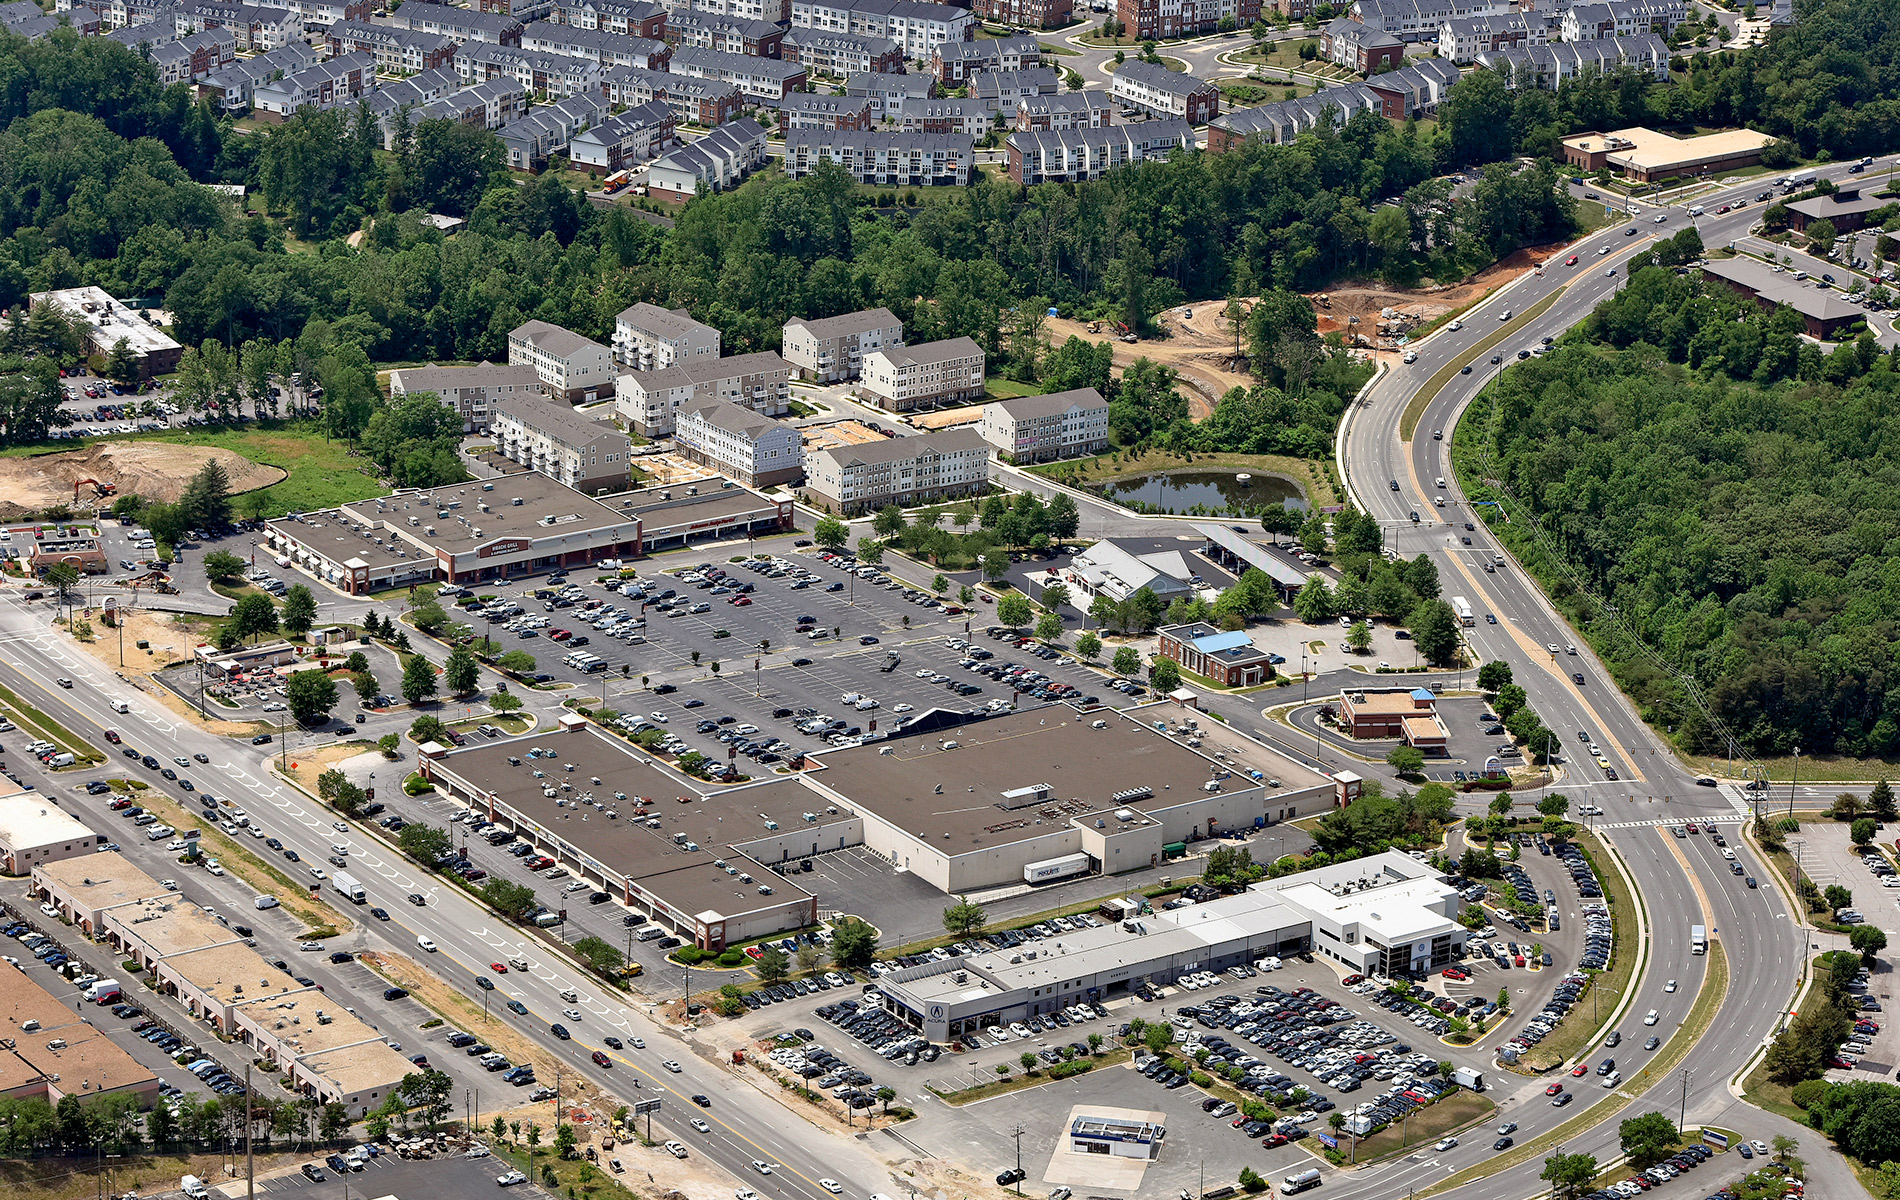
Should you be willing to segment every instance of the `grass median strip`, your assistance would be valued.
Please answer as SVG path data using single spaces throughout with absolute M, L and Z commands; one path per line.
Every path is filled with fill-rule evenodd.
M 88 764 L 103 761 L 104 757 L 98 750 L 37 708 L 25 702 L 11 689 L 0 684 L 0 699 L 12 708 L 16 721 L 75 755 L 76 760 Z
M 1729 970 L 1720 940 L 1710 942 L 1707 973 L 1703 987 L 1683 1024 L 1644 1070 L 1639 1080 L 1628 1081 L 1609 1101 L 1587 1108 L 1575 1117 L 1526 1144 L 1497 1155 L 1453 1175 L 1417 1195 L 1420 1200 L 1458 1188 L 1545 1155 L 1586 1130 L 1608 1122 L 1629 1106 L 1643 1102 L 1639 1095 L 1624 1095 L 1624 1089 L 1666 1077 L 1710 1029 L 1728 990 Z
M 1408 403 L 1401 417 L 1400 438 L 1406 441 L 1411 440 L 1424 411 L 1444 387 L 1465 365 L 1473 363 L 1499 343 L 1516 333 L 1524 326 L 1549 309 L 1565 291 L 1560 288 L 1532 305 L 1450 362 L 1430 378 Z

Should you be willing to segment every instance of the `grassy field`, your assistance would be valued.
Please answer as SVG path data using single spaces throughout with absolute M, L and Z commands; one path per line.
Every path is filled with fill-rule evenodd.
M 1361 1141 L 1355 1154 L 1348 1158 L 1364 1163 L 1401 1150 L 1426 1144 L 1462 1129 L 1494 1112 L 1497 1105 L 1483 1096 L 1463 1089 L 1417 1112 L 1414 1119 L 1385 1129 Z
M 1308 94 L 1313 90 L 1310 86 L 1254 79 L 1239 80 L 1224 79 L 1214 81 L 1221 92 L 1224 100 L 1235 106 L 1255 106 L 1278 101 L 1288 98 Z
M 1042 395 L 1044 389 L 1033 383 L 1024 383 L 998 376 L 992 376 L 985 379 L 987 399 L 1008 399 L 1026 396 Z
M 349 456 L 347 445 L 330 439 L 308 423 L 266 422 L 242 428 L 179 430 L 140 439 L 228 449 L 260 463 L 279 467 L 289 473 L 286 479 L 253 495 L 263 497 L 262 514 L 268 517 L 295 511 L 311 511 L 387 493 L 376 478 L 367 459 Z M 251 511 L 247 497 L 236 501 L 238 512 Z

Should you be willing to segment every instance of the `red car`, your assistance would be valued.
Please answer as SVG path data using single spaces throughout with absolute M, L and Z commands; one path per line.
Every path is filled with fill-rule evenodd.
M 1685 827 L 1687 833 L 1692 834 L 1696 834 L 1700 832 L 1698 825 L 1694 823 L 1687 823 Z
M 1456 968 L 1447 968 L 1442 973 L 1443 977 L 1450 979 L 1463 981 L 1469 978 L 1468 974 L 1461 970 Z
M 557 629 L 549 632 L 547 636 L 550 640 L 559 641 L 565 641 L 573 636 L 570 630 L 563 629 Z
M 1342 980 L 1343 985 L 1351 986 L 1363 981 L 1365 977 L 1361 974 L 1355 973 L 1347 976 Z
M 611 1059 L 604 1052 L 598 1051 L 594 1051 L 591 1056 L 593 1062 L 597 1065 L 603 1067 L 611 1067 Z
M 1582 1077 L 1588 1072 L 1588 1065 L 1580 1062 L 1570 1073 L 1572 1077 Z
M 501 962 L 491 962 L 490 967 L 495 973 L 504 974 L 508 973 L 509 969 L 507 965 Z
M 1554 1096 L 1563 1092 L 1565 1086 L 1560 1082 L 1554 1082 L 1546 1088 L 1546 1096 Z
M 1566 261 L 1566 265 L 1571 266 L 1577 265 L 1579 261 L 1579 255 L 1572 254 Z
M 1268 1148 L 1274 1148 L 1288 1144 L 1289 1140 L 1284 1134 L 1276 1133 L 1262 1140 L 1263 1147 Z
M 120 744 L 121 740 L 120 736 L 115 730 L 107 729 L 103 731 L 103 735 L 111 744 Z

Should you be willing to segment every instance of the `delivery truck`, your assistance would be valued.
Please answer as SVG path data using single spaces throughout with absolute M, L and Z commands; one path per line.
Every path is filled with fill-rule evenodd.
M 347 872 L 337 871 L 332 878 L 333 890 L 359 905 L 366 903 L 366 893 L 361 883 Z

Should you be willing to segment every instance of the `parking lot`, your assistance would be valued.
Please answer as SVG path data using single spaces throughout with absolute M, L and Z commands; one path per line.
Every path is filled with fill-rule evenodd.
M 1804 872 L 1823 890 L 1835 885 L 1851 891 L 1851 905 L 1835 914 L 1837 922 L 1851 927 L 1863 923 L 1885 930 L 1900 928 L 1900 877 L 1888 852 L 1877 840 L 1860 853 L 1850 842 L 1847 823 L 1805 822 L 1800 833 L 1788 839 L 1790 852 L 1799 854 Z M 1861 1008 L 1856 1026 L 1842 1046 L 1826 1077 L 1835 1080 L 1893 1079 L 1900 1056 L 1900 1035 L 1887 1028 L 1885 1006 L 1893 1000 L 1895 974 L 1891 963 L 1881 958 L 1871 970 L 1863 967 L 1852 988 Z M 1812 940 L 1814 953 L 1848 948 L 1845 936 L 1827 931 L 1815 931 Z

